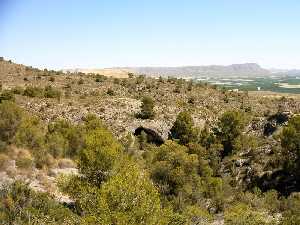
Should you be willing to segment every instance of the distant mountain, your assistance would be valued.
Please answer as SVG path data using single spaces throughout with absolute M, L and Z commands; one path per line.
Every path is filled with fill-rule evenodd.
M 299 76 L 300 74 L 300 70 L 298 69 L 270 69 L 269 71 L 274 74 L 279 75 L 284 75 L 295 76 Z
M 246 76 L 263 75 L 267 75 L 271 72 L 262 68 L 256 63 L 246 63 L 244 64 L 235 64 L 227 66 L 214 65 L 208 66 L 194 66 L 172 67 L 131 67 L 121 68 L 126 70 L 135 72 L 135 73 L 148 75 L 155 76 L 167 76 L 186 77 L 190 77 L 213 76 Z

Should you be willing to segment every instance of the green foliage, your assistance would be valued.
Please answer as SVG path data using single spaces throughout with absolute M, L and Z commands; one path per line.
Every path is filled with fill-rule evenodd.
M 236 138 L 240 135 L 245 125 L 245 119 L 243 114 L 242 114 L 238 111 L 227 111 L 219 118 L 218 125 L 217 129 L 215 129 L 215 133 L 217 137 L 218 141 L 219 139 L 223 145 L 224 149 L 223 156 L 228 156 L 226 155 L 232 154 L 231 153 L 233 149 L 233 143 L 235 139 Z
M 209 149 L 211 145 L 217 142 L 216 138 L 212 132 L 211 133 L 207 124 L 206 123 L 203 130 L 201 130 L 199 139 L 199 143 L 204 147 L 208 149 Z
M 84 144 L 84 140 L 85 130 L 83 126 L 77 125 L 73 125 L 67 121 L 62 119 L 58 119 L 48 124 L 48 131 L 46 137 L 46 141 L 47 147 L 50 153 L 56 158 L 63 157 L 67 157 L 76 158 L 81 150 L 83 149 Z
M 50 86 L 46 86 L 44 90 L 44 97 L 47 98 L 55 98 L 60 99 L 61 95 L 61 92 L 57 89 L 56 89 L 49 85 Z
M 234 153 L 236 153 L 242 151 L 250 151 L 254 152 L 257 147 L 258 147 L 259 143 L 259 142 L 258 138 L 252 135 L 240 135 L 234 140 L 233 145 L 233 149 Z
M 283 129 L 281 136 L 281 143 L 283 154 L 282 154 L 285 166 L 286 169 L 290 171 L 294 171 L 300 168 L 300 162 L 299 164 L 300 156 L 300 116 L 296 116 L 289 121 L 288 126 Z
M 299 193 L 295 194 L 293 194 L 286 199 L 284 199 L 283 204 L 284 205 L 283 210 L 283 216 L 282 225 L 295 225 L 300 224 L 300 198 Z
M 95 78 L 95 82 L 103 82 L 108 79 L 107 78 L 107 77 L 103 75 L 97 74 Z
M 31 115 L 27 115 L 25 116 L 24 116 L 15 136 L 15 142 L 18 146 L 36 150 L 42 149 L 44 145 L 44 127 L 40 120 L 36 117 L 30 116 Z
M 59 99 L 61 96 L 61 92 L 57 89 L 53 88 L 53 87 L 49 85 L 44 88 L 44 89 L 39 87 L 29 86 L 27 86 L 23 92 L 24 97 L 25 96 L 32 97 L 36 97 L 55 98 Z
M 138 118 L 145 119 L 153 119 L 155 115 L 154 110 L 154 102 L 152 98 L 148 96 L 144 96 L 141 101 L 142 101 L 141 110 L 141 111 L 137 116 Z
M 119 172 L 108 180 L 101 188 L 98 198 L 99 202 L 97 210 L 98 212 L 99 224 L 137 225 L 142 224 L 146 225 L 167 224 L 167 220 L 162 209 L 161 210 L 159 195 L 149 179 L 133 162 L 125 162 L 125 165 L 121 167 Z
M 52 199 L 45 193 L 37 193 L 31 190 L 25 185 L 19 182 L 16 182 L 11 185 L 0 190 L 0 220 L 2 224 L 17 224 L 21 225 L 34 224 L 40 224 L 51 225 L 60 224 L 64 225 L 75 224 L 79 224 L 79 217 L 73 213 L 68 209 L 64 207 Z
M 0 124 L 0 141 L 3 142 L 10 142 L 16 133 L 21 123 L 23 115 L 23 112 L 18 106 L 13 103 L 8 101 L 5 101 L 0 104 L 0 119 L 1 117 Z
M 3 91 L 0 95 L 0 103 L 4 101 L 14 101 L 15 99 L 14 94 L 13 92 L 9 90 L 7 90 Z
M 182 208 L 184 203 L 180 203 L 176 204 L 178 197 L 186 199 L 186 201 L 191 201 L 193 198 L 193 191 L 197 192 L 197 189 L 199 192 L 200 178 L 197 173 L 198 169 L 198 159 L 197 155 L 187 153 L 188 149 L 185 147 L 175 143 L 176 142 L 168 141 L 165 144 L 153 150 L 154 155 L 152 160 L 150 164 L 151 177 L 154 182 L 158 188 L 161 194 L 174 203 L 174 206 L 177 210 Z
M 183 214 L 187 220 L 186 222 L 188 223 L 185 223 L 189 225 L 198 224 L 204 224 L 202 225 L 208 224 L 206 225 L 211 224 L 211 222 L 213 218 L 209 213 L 207 210 L 195 205 L 191 205 L 193 206 L 188 206 L 183 213 Z
M 225 218 L 225 225 L 273 225 L 275 221 L 268 221 L 266 220 L 266 216 L 267 215 L 262 212 L 256 211 L 249 206 L 241 203 L 233 206 L 229 208 L 225 211 L 224 220 Z
M 79 157 L 79 164 L 78 164 L 80 172 L 85 175 L 85 176 L 89 182 L 99 187 L 101 183 L 109 178 L 111 170 L 118 159 L 121 151 L 121 147 L 110 132 L 104 128 L 97 128 L 88 132 L 85 139 L 85 143 L 86 147 L 80 152 Z
M 179 113 L 170 131 L 172 139 L 178 139 L 180 144 L 186 144 L 195 140 L 196 134 L 196 132 L 193 126 L 194 126 L 193 120 L 189 112 L 185 111 L 182 111 L 184 112 Z
M 125 225 L 130 224 L 134 225 L 141 224 L 167 224 L 170 214 L 162 210 L 160 203 L 159 194 L 151 182 L 147 174 L 132 161 L 123 155 L 120 144 L 114 138 L 104 127 L 100 125 L 94 116 L 88 116 L 85 120 L 87 132 L 85 141 L 86 147 L 80 152 L 78 165 L 80 171 L 83 176 L 79 177 L 72 177 L 67 181 L 61 182 L 62 189 L 70 195 L 76 202 L 77 208 L 83 216 L 83 224 L 116 224 Z
M 43 89 L 38 87 L 31 86 L 27 86 L 24 91 L 23 94 L 24 96 L 33 97 L 42 97 L 43 95 Z
M 64 136 L 57 132 L 53 132 L 55 133 L 48 134 L 47 137 L 47 147 L 50 154 L 55 158 L 65 157 L 67 155 L 68 147 L 68 142 Z
M 85 126 L 86 131 L 91 131 L 96 129 L 99 128 L 105 129 L 105 126 L 104 126 L 99 118 L 97 118 L 97 116 L 93 114 L 89 114 L 87 115 L 83 118 L 84 124 L 84 128 Z

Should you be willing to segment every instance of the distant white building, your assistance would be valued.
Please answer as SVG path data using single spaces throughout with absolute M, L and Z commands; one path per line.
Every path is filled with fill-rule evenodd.
M 260 91 L 261 89 L 261 87 L 257 87 L 257 90 Z

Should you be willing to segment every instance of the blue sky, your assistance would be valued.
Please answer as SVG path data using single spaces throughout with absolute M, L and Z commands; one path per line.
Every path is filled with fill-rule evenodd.
M 300 68 L 300 0 L 165 0 L 29 0 L 0 0 L 0 55 L 17 62 L 38 67 L 44 67 L 58 69 L 62 68 L 85 67 L 144 66 L 169 66 L 221 64 L 225 65 L 235 63 L 256 62 L 267 68 Z

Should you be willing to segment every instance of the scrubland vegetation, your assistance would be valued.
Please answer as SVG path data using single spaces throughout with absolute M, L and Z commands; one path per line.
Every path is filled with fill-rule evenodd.
M 0 99 L 0 170 L 11 174 L 6 164 L 11 161 L 15 161 L 18 171 L 31 173 L 34 169 L 48 174 L 53 168 L 72 166 L 78 169 L 78 173 L 64 174 L 57 177 L 55 183 L 61 194 L 68 197 L 68 201 L 61 200 L 50 190 L 38 190 L 31 187 L 28 181 L 16 178 L 6 183 L 1 181 L 0 200 L 0 224 L 68 224 L 155 225 L 159 224 L 178 225 L 209 224 L 248 225 L 285 225 L 300 224 L 300 116 L 296 115 L 296 106 L 291 107 L 292 115 L 286 116 L 286 112 L 277 103 L 296 101 L 284 99 L 274 100 L 278 106 L 275 111 L 260 111 L 262 107 L 256 107 L 246 98 L 228 92 L 206 84 L 198 84 L 172 78 L 147 81 L 147 77 L 130 74 L 129 78 L 117 80 L 96 75 L 65 75 L 61 73 L 28 69 L 35 77 L 45 73 L 52 85 L 40 86 L 31 84 L 24 87 L 15 86 L 8 88 L 2 88 Z M 49 99 L 58 104 L 62 101 L 71 99 L 80 89 L 67 92 L 74 84 L 79 86 L 107 82 L 100 98 L 113 99 L 122 96 L 124 87 L 138 85 L 144 88 L 138 94 L 127 91 L 125 95 L 142 101 L 137 112 L 125 115 L 146 124 L 156 120 L 167 120 L 165 113 L 157 110 L 163 100 L 179 109 L 168 129 L 169 136 L 161 143 L 156 141 L 158 134 L 145 129 L 135 134 L 120 135 L 113 129 L 118 125 L 117 118 L 103 121 L 97 113 L 86 113 L 76 121 L 69 120 L 63 117 L 43 117 L 26 106 L 23 101 Z M 197 110 L 208 110 L 212 114 L 214 110 L 198 108 L 200 91 L 219 94 L 215 102 L 226 105 L 239 99 L 239 107 L 231 106 L 217 114 L 215 120 L 202 116 L 205 122 L 202 127 L 197 125 Z M 186 102 L 180 102 L 173 96 L 166 98 L 154 92 L 160 89 L 173 89 L 172 94 L 183 95 Z M 54 86 L 62 76 L 70 77 L 80 76 L 77 83 Z M 95 98 L 100 95 L 94 92 L 77 98 L 79 102 L 86 98 Z M 271 110 L 267 100 L 261 99 L 261 105 Z M 265 118 L 263 127 L 259 122 L 261 118 Z

